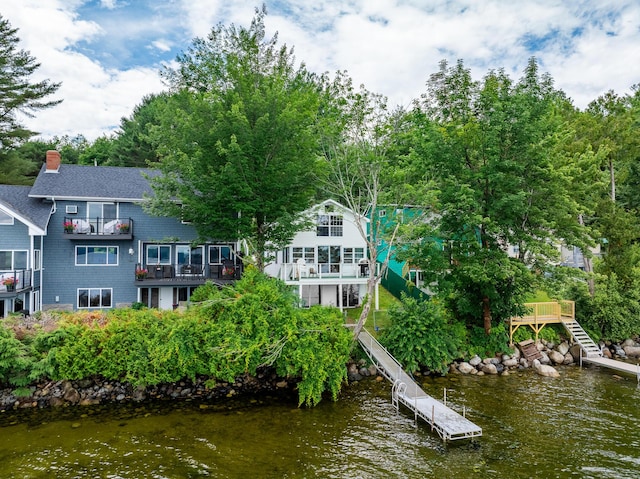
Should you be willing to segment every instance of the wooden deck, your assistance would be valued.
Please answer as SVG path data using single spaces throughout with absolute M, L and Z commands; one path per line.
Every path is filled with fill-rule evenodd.
M 512 317 L 508 320 L 509 324 L 509 330 L 510 344 L 513 344 L 513 335 L 520 326 L 529 326 L 534 332 L 537 341 L 539 332 L 548 324 L 555 324 L 567 322 L 571 322 L 575 320 L 575 303 L 572 301 L 560 301 L 556 302 L 547 302 L 525 303 L 524 306 L 528 309 L 528 313 L 522 316 Z
M 435 430 L 444 441 L 449 441 L 477 437 L 482 435 L 482 429 L 458 413 L 454 411 L 441 402 L 426 394 L 402 368 L 401 364 L 368 332 L 364 329 L 358 336 L 361 345 L 380 372 L 384 376 L 393 384 L 392 395 L 392 402 L 397 409 L 401 403 L 413 412 L 416 422 L 420 418 L 430 425 L 432 430 Z

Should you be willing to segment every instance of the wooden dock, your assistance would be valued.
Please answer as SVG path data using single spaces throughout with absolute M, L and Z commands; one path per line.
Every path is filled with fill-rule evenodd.
M 635 376 L 640 384 L 640 365 L 637 365 L 604 357 L 582 357 L 581 360 L 582 363 L 588 363 L 593 364 L 620 372 L 630 374 Z
M 419 418 L 423 420 L 435 430 L 444 441 L 450 441 L 482 436 L 482 429 L 470 421 L 464 416 L 454 411 L 441 402 L 426 394 L 418 385 L 403 369 L 399 362 L 366 330 L 362 330 L 358 337 L 360 343 L 367 354 L 380 373 L 393 384 L 392 393 L 392 403 L 398 410 L 401 403 L 413 412 L 416 424 Z

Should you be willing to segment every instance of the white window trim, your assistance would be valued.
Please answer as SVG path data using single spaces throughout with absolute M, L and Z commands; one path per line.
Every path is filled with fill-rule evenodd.
M 75 266 L 82 267 L 110 267 L 119 266 L 119 246 L 95 245 L 75 245 Z M 105 264 L 82 263 L 78 263 L 78 248 L 107 248 L 106 258 L 108 259 L 109 256 L 108 251 L 109 248 L 115 248 L 116 252 L 115 254 L 116 258 L 116 264 L 103 263 Z M 87 253 L 87 259 L 88 257 L 88 251 Z
M 41 250 L 39 249 L 34 249 L 33 262 L 33 270 L 36 271 L 40 271 L 41 267 Z
M 144 252 L 145 257 L 146 265 L 172 265 L 172 246 L 168 244 L 146 244 Z M 168 259 L 165 263 L 160 261 L 161 254 L 158 255 L 157 261 L 151 261 L 149 258 L 149 247 L 157 247 L 159 253 L 161 248 L 169 248 L 169 254 Z
M 20 249 L 20 250 L 3 249 L 0 251 L 10 252 L 12 253 L 11 260 L 11 269 L 7 270 L 4 270 L 0 269 L 0 271 L 16 271 L 24 269 L 29 269 L 28 261 L 28 257 L 29 251 L 25 249 L 25 250 Z M 26 259 L 27 259 L 25 268 L 16 268 L 15 259 L 15 253 L 25 253 L 26 255 Z
M 1 209 L 0 208 L 0 213 L 4 214 L 7 218 L 3 221 L 1 215 L 0 218 L 0 226 L 11 226 L 15 224 L 15 219 L 12 215 Z
M 114 304 L 113 293 L 113 288 L 94 288 L 87 287 L 83 288 L 78 288 L 76 297 L 77 303 L 77 308 L 82 310 L 91 309 L 112 309 Z M 80 306 L 80 291 L 84 291 L 84 290 L 88 291 L 88 303 L 90 303 L 90 295 L 91 290 L 100 290 L 100 298 L 102 303 L 102 291 L 106 290 L 110 290 L 111 306 L 91 306 L 90 304 L 87 306 Z

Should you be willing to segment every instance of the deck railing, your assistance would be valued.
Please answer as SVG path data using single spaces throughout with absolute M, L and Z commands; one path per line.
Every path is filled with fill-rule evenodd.
M 139 281 L 164 281 L 171 280 L 182 281 L 189 280 L 203 282 L 208 279 L 231 281 L 240 279 L 243 269 L 242 263 L 217 264 L 182 264 L 137 264 L 135 271 L 135 279 Z
M 302 281 L 310 279 L 369 278 L 369 263 L 299 263 L 282 263 L 280 270 L 280 279 L 287 281 Z
M 0 272 L 0 293 L 10 293 L 24 290 L 32 287 L 32 270 L 28 269 L 21 269 L 23 270 L 8 271 Z
M 573 320 L 575 316 L 575 303 L 572 301 L 560 301 L 556 302 L 543 302 L 525 303 L 524 306 L 528 312 L 521 316 L 512 317 L 510 321 L 517 322 L 546 321 L 555 320 L 559 322 L 563 320 Z
M 126 239 L 132 237 L 134 223 L 132 218 L 125 217 L 121 218 L 110 218 L 104 217 L 86 218 L 64 217 L 63 226 L 64 233 L 68 235 L 89 235 L 106 236 L 117 235 L 122 239 Z

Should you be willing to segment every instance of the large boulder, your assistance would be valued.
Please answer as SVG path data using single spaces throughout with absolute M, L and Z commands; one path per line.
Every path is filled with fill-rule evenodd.
M 574 360 L 574 361 L 578 362 L 581 354 L 581 349 L 580 345 L 576 343 L 577 344 L 574 344 L 570 347 L 569 352 L 572 356 Z
M 483 364 L 481 370 L 484 374 L 497 375 L 498 371 L 496 365 L 492 363 L 488 363 L 490 364 Z
M 511 358 L 503 361 L 503 366 L 507 368 L 512 368 L 518 366 L 519 361 L 515 358 Z
M 541 364 L 539 360 L 535 359 L 533 363 L 533 367 L 537 374 L 546 377 L 550 377 L 554 378 L 559 377 L 559 373 L 555 368 L 549 365 Z
M 565 355 L 569 352 L 569 344 L 565 341 L 564 341 L 558 345 L 556 349 L 558 352 L 564 356 Z
M 477 355 L 474 356 L 474 357 L 469 360 L 469 364 L 475 367 L 482 363 L 482 359 Z
M 553 350 L 551 351 L 550 351 L 548 355 L 550 359 L 553 363 L 557 365 L 559 364 L 563 364 L 565 359 L 564 355 L 557 351 Z
M 458 371 L 459 371 L 463 374 L 469 374 L 476 370 L 472 365 L 467 362 L 463 362 L 458 365 Z
M 543 351 L 540 351 L 541 357 L 539 360 L 541 364 L 545 365 L 551 363 L 551 361 L 547 353 Z
M 640 347 L 636 346 L 628 346 L 630 345 L 622 347 L 624 351 L 628 357 L 636 357 L 636 358 L 640 357 Z

